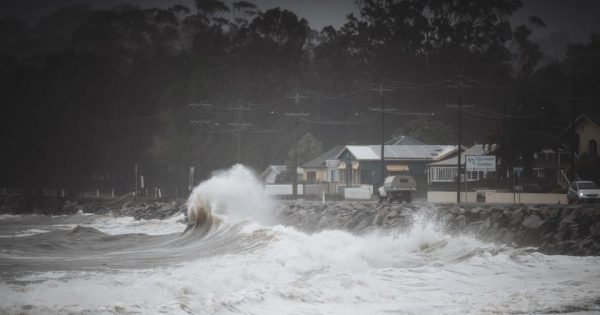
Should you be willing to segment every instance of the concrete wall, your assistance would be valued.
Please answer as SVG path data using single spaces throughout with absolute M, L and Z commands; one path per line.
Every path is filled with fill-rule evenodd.
M 485 203 L 512 203 L 535 204 L 567 204 L 567 199 L 565 194 L 535 193 L 505 193 L 499 192 L 488 191 L 482 192 L 485 196 Z M 456 203 L 456 192 L 428 191 L 427 196 L 428 202 L 437 203 Z M 474 192 L 469 192 L 465 194 L 463 191 L 461 194 L 461 202 L 473 203 L 477 202 L 477 194 Z
M 368 185 L 370 186 L 353 187 L 345 188 L 344 191 L 344 198 L 346 199 L 361 200 L 370 200 L 372 196 L 372 186 Z
M 265 190 L 268 195 L 292 195 L 293 193 L 293 185 L 291 184 L 275 184 L 271 185 L 265 185 Z M 297 189 L 298 187 L 297 193 L 300 195 L 304 194 L 303 193 L 303 185 L 299 184 L 298 184 Z
M 457 196 L 456 192 L 442 191 L 427 191 L 427 201 L 433 203 L 455 203 Z M 464 193 L 466 192 L 461 192 L 461 202 L 467 202 L 472 203 L 476 202 L 476 194 L 473 192 Z

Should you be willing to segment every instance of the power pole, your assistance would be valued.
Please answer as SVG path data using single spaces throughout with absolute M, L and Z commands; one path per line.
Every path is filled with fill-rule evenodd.
M 573 76 L 572 83 L 571 107 L 571 165 L 571 174 L 570 178 L 571 182 L 576 181 L 576 165 L 575 161 L 576 153 L 576 148 L 578 145 L 578 143 L 575 131 L 576 116 L 575 91 L 575 85 L 576 81 L 575 76 Z
M 458 99 L 458 144 L 457 167 L 457 204 L 460 203 L 461 172 L 461 152 L 462 140 L 461 136 L 462 132 L 462 93 L 463 83 L 461 79 L 459 88 Z
M 134 164 L 134 168 L 135 184 L 134 197 L 137 197 L 138 185 L 138 164 L 136 163 Z
M 241 133 L 242 129 L 250 125 L 250 124 L 241 122 L 242 115 L 242 111 L 246 111 L 252 109 L 249 107 L 245 107 L 239 103 L 238 107 L 230 107 L 229 109 L 233 111 L 237 111 L 237 121 L 236 123 L 232 123 L 228 124 L 237 127 L 236 140 L 236 163 L 240 163 L 241 140 Z
M 293 164 L 291 171 L 293 175 L 293 182 L 292 189 L 293 199 L 297 199 L 298 188 L 297 190 L 298 182 L 297 170 L 298 166 L 298 145 L 299 129 L 298 122 L 296 120 L 294 130 L 294 136 L 295 142 L 294 144 L 292 164 Z M 284 113 L 285 116 L 300 119 L 309 115 L 308 113 Z
M 370 91 L 375 91 L 379 93 L 381 101 L 380 112 L 381 110 L 381 147 L 380 151 L 381 157 L 381 186 L 383 186 L 385 178 L 385 160 L 384 156 L 385 136 L 385 103 L 384 92 L 390 92 L 394 90 L 390 88 L 385 88 L 383 84 L 380 84 L 378 88 L 372 89 Z
M 451 85 L 447 87 L 452 88 L 458 88 L 458 103 L 457 107 L 458 111 L 457 115 L 458 117 L 458 129 L 457 142 L 458 140 L 457 149 L 458 149 L 457 154 L 457 179 L 456 181 L 457 203 L 460 203 L 461 181 L 462 166 L 461 159 L 462 135 L 462 111 L 463 107 L 462 102 L 462 94 L 463 88 L 470 87 L 465 85 L 463 81 L 462 76 L 459 76 L 459 80 L 457 85 Z
M 579 144 L 578 138 L 576 132 L 576 123 L 578 116 L 577 116 L 580 112 L 577 107 L 577 102 L 581 102 L 585 100 L 584 98 L 576 98 L 576 76 L 573 74 L 571 91 L 572 93 L 570 100 L 571 110 L 571 139 L 570 143 L 571 149 L 571 170 L 570 179 L 571 181 L 578 180 L 578 177 L 576 171 L 576 161 Z
M 298 120 L 309 115 L 308 113 L 293 112 L 289 112 L 284 114 L 285 116 L 298 119 L 295 123 L 294 130 L 294 136 L 295 142 L 293 152 L 293 169 L 289 171 L 291 171 L 293 175 L 293 184 L 292 189 L 293 199 L 297 199 L 298 187 L 297 189 L 298 183 L 297 169 L 298 167 L 298 153 L 299 129 Z M 308 96 L 301 95 L 297 92 L 292 96 L 286 96 L 287 99 L 294 99 L 295 104 L 299 104 L 301 100 L 308 98 Z

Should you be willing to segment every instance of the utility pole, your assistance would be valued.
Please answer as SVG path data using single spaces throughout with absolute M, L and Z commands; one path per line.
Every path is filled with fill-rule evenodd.
M 464 85 L 464 84 L 462 75 L 459 75 L 459 80 L 457 85 L 451 85 L 447 87 L 452 88 L 458 88 L 458 103 L 457 107 L 458 111 L 457 115 L 458 121 L 458 129 L 457 142 L 458 140 L 457 149 L 457 179 L 456 181 L 457 203 L 460 203 L 461 181 L 462 166 L 461 159 L 462 135 L 462 111 L 463 107 L 462 102 L 462 96 L 463 88 L 472 87 Z
M 293 175 L 293 184 L 292 189 L 293 199 L 297 199 L 298 187 L 298 178 L 297 174 L 298 162 L 298 152 L 299 130 L 299 120 L 309 115 L 308 113 L 294 112 L 288 112 L 283 114 L 287 117 L 299 119 L 295 121 L 294 132 L 294 136 L 295 141 L 293 151 L 293 169 L 289 171 L 291 171 Z M 294 100 L 295 104 L 299 104 L 301 100 L 309 98 L 308 96 L 304 96 L 297 92 L 292 96 L 286 96 L 286 98 Z
M 381 110 L 381 147 L 380 151 L 381 157 L 381 186 L 383 186 L 385 178 L 385 161 L 384 157 L 385 135 L 385 105 L 384 92 L 390 92 L 394 89 L 384 87 L 383 83 L 381 83 L 378 88 L 372 89 L 370 91 L 375 91 L 379 93 L 381 101 L 380 112 Z
M 229 109 L 233 111 L 237 111 L 237 123 L 232 123 L 228 124 L 237 127 L 236 140 L 236 163 L 240 163 L 241 140 L 241 133 L 242 129 L 250 125 L 250 124 L 241 122 L 242 115 L 242 111 L 246 111 L 252 109 L 249 107 L 245 107 L 239 103 L 238 107 L 230 107 Z
M 460 199 L 461 169 L 461 151 L 462 141 L 461 137 L 462 131 L 462 93 L 463 83 L 461 79 L 459 86 L 458 101 L 458 144 L 457 167 L 457 204 L 460 203 Z
M 572 80 L 571 111 L 571 167 L 570 181 L 572 182 L 576 180 L 576 165 L 575 161 L 576 153 L 576 148 L 578 145 L 578 143 L 575 130 L 576 126 L 575 127 L 576 120 L 575 87 L 576 79 L 574 75 Z
M 291 171 L 293 175 L 293 181 L 292 190 L 293 198 L 295 199 L 297 198 L 298 188 L 297 190 L 298 182 L 297 170 L 298 166 L 298 153 L 299 129 L 298 122 L 296 120 L 294 130 L 294 141 L 295 141 L 293 150 L 292 169 Z M 300 119 L 309 115 L 308 113 L 284 113 L 285 116 L 288 117 Z
M 135 184 L 134 197 L 137 197 L 138 183 L 138 164 L 136 163 L 134 164 L 134 168 Z

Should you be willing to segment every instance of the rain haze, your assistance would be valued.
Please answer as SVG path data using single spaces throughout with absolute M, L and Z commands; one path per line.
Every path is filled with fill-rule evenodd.
M 594 314 L 600 312 L 600 166 L 598 143 L 600 139 L 600 1 L 510 0 L 484 1 L 424 0 L 289 1 L 277 0 L 25 0 L 0 2 L 0 291 L 0 314 L 466 314 Z

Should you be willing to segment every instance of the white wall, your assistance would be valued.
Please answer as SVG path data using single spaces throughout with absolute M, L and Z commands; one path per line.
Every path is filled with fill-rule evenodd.
M 359 187 L 353 187 L 345 188 L 344 191 L 344 199 L 366 200 L 370 200 L 372 196 L 372 186 L 361 186 Z
M 505 193 L 489 191 L 485 191 L 485 203 L 513 203 L 536 204 L 567 204 L 566 194 L 534 193 Z M 428 202 L 437 203 L 456 203 L 456 192 L 428 191 L 427 196 Z M 468 192 L 466 195 L 467 199 L 466 202 L 472 203 L 476 202 L 476 192 Z M 465 202 L 465 192 L 461 192 L 461 202 Z
M 427 196 L 427 201 L 433 203 L 456 203 L 456 196 L 457 196 L 456 192 L 438 191 L 428 191 Z M 476 194 L 473 192 L 464 193 L 466 192 L 461 192 L 461 202 L 467 202 L 471 203 L 476 202 Z
M 265 185 L 265 190 L 268 195 L 292 195 L 293 193 L 293 185 L 291 184 L 274 184 L 270 185 Z M 300 195 L 304 194 L 303 193 L 303 185 L 299 184 L 297 187 L 298 189 L 297 193 Z
M 265 183 L 270 184 L 276 183 L 275 182 L 276 178 L 278 174 L 275 172 L 271 171 L 270 170 L 264 178 Z

